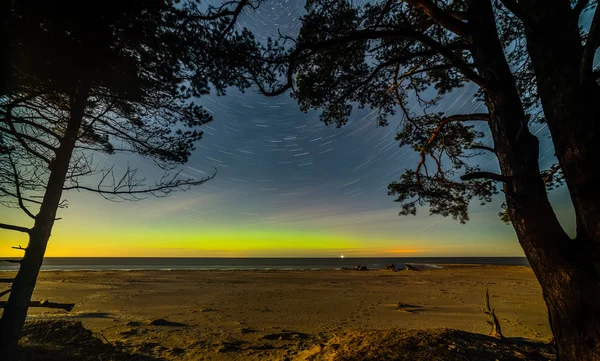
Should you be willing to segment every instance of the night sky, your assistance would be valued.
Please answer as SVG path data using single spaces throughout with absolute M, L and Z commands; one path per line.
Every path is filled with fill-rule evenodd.
M 427 208 L 420 209 L 417 216 L 399 217 L 400 206 L 387 193 L 387 184 L 397 179 L 407 169 L 416 167 L 418 155 L 409 148 L 400 148 L 394 138 L 400 123 L 400 117 L 390 119 L 388 127 L 378 127 L 371 110 L 356 111 L 348 125 L 340 129 L 319 122 L 319 110 L 303 114 L 289 94 L 268 99 L 250 90 L 243 94 L 232 89 L 225 97 L 207 96 L 198 100 L 214 115 L 214 121 L 204 127 L 205 134 L 184 170 L 187 175 L 201 177 L 219 169 L 215 179 L 188 192 L 175 194 L 167 198 L 121 203 L 110 202 L 95 194 L 69 192 L 65 194 L 70 208 L 60 211 L 46 256 L 185 256 L 192 257 L 231 256 L 336 257 L 341 256 L 521 256 L 522 252 L 511 226 L 503 224 L 497 215 L 500 210 L 501 193 L 493 203 L 482 207 L 475 202 L 471 209 L 471 220 L 465 225 L 441 216 L 429 216 Z M 245 12 L 241 23 L 262 36 L 276 35 L 278 27 L 284 34 L 295 35 L 304 3 L 300 1 L 271 1 L 264 4 L 255 12 Z M 486 110 L 473 98 L 473 88 L 466 85 L 441 101 L 438 110 L 451 114 Z M 115 162 L 119 167 L 136 166 L 150 179 L 160 177 L 161 172 L 147 160 L 117 156 L 106 157 L 97 155 L 98 162 Z M 564 187 L 550 193 L 558 215 L 570 231 L 574 228 L 567 192 Z M 0 255 L 19 256 L 19 251 L 12 252 L 8 246 L 27 243 L 26 239 L 16 232 L 0 231 Z M 547 169 L 554 161 L 546 128 L 540 125 L 532 125 L 542 143 L 541 166 Z M 30 226 L 31 222 L 17 210 L 0 210 L 4 222 Z M 484 170 L 497 170 L 496 161 L 491 155 L 476 158 Z M 487 131 L 485 124 L 479 124 L 481 131 Z

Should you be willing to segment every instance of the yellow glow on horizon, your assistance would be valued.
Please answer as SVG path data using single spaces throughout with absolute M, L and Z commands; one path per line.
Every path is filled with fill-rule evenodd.
M 375 227 L 367 227 L 353 218 L 328 218 L 327 221 L 300 223 L 283 221 L 271 223 L 269 218 L 248 222 L 194 220 L 167 216 L 147 219 L 136 210 L 123 215 L 111 210 L 94 213 L 74 212 L 55 225 L 46 252 L 46 257 L 338 257 L 343 254 L 345 258 L 369 257 L 490 256 L 521 256 L 521 251 L 518 242 L 513 241 L 510 234 L 500 237 L 493 234 L 482 236 L 480 232 L 453 228 L 455 224 L 450 223 L 430 228 L 426 232 L 414 231 L 423 228 L 424 222 L 414 221 L 401 232 Z M 23 251 L 11 249 L 11 246 L 26 246 L 28 242 L 27 234 L 4 230 L 0 230 L 0 257 L 22 257 Z M 32 226 L 28 219 L 5 217 L 3 222 L 27 226 Z
M 100 226 L 95 228 L 79 224 L 56 227 L 50 240 L 46 253 L 46 257 L 337 257 L 343 254 L 345 258 L 362 257 L 443 256 L 496 256 L 498 251 L 494 244 L 485 242 L 470 244 L 468 248 L 461 244 L 449 244 L 438 237 L 400 240 L 395 237 L 373 237 L 366 234 L 347 234 L 317 230 L 296 229 L 232 228 L 218 228 L 204 229 L 197 227 L 141 227 L 137 225 L 130 225 L 117 228 L 108 228 Z M 18 245 L 27 246 L 27 235 L 6 231 L 0 231 L 0 257 L 22 257 L 22 251 L 9 248 Z M 514 251 L 503 255 L 520 255 Z
M 286 257 L 319 256 L 329 256 L 331 252 L 339 255 L 340 250 L 353 250 L 366 247 L 356 237 L 322 231 L 277 229 L 270 230 L 258 229 L 231 229 L 227 230 L 213 229 L 185 229 L 159 228 L 153 229 L 134 227 L 95 230 L 76 227 L 60 227 L 55 231 L 50 239 L 46 253 L 46 257 L 205 257 L 282 256 Z M 25 234 L 17 238 L 4 232 L 0 232 L 0 239 L 7 245 L 0 250 L 1 256 L 16 257 L 23 255 L 21 251 L 11 249 L 7 246 L 20 244 L 25 246 L 28 240 Z

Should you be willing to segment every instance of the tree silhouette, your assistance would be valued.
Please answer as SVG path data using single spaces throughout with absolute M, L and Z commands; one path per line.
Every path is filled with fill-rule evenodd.
M 0 353 L 11 352 L 19 339 L 43 257 L 59 208 L 64 207 L 63 193 L 71 190 L 96 192 L 111 200 L 138 200 L 147 195 L 164 196 L 204 183 L 215 175 L 191 178 L 177 171 L 176 166 L 187 161 L 202 133 L 199 127 L 212 119 L 209 113 L 194 102 L 194 98 L 208 93 L 212 86 L 220 95 L 230 86 L 245 88 L 250 81 L 240 79 L 233 70 L 242 59 L 234 56 L 222 57 L 228 43 L 248 34 L 233 32 L 232 25 L 247 2 L 203 9 L 195 2 L 179 2 L 171 0 L 126 1 L 92 3 L 77 1 L 24 2 L 10 1 L 4 14 L 3 64 L 8 63 L 8 76 L 3 80 L 0 95 L 0 199 L 1 205 L 20 208 L 34 222 L 32 227 L 0 223 L 0 228 L 27 233 L 30 240 L 19 263 L 20 268 L 11 288 L 2 294 L 9 294 L 0 322 Z M 94 162 L 94 154 L 127 153 L 149 158 L 166 173 L 156 181 L 145 180 L 131 167 L 121 171 L 105 162 Z
M 422 0 L 386 1 L 357 5 L 341 0 L 308 0 L 299 35 L 258 45 L 249 55 L 254 60 L 245 70 L 262 93 L 273 96 L 290 91 L 303 110 L 322 109 L 321 119 L 328 124 L 344 125 L 356 106 L 376 109 L 378 124 L 386 125 L 390 117 L 399 114 L 403 126 L 396 136 L 401 146 L 410 146 L 419 154 L 418 161 L 397 180 L 389 185 L 389 191 L 402 205 L 400 215 L 416 214 L 418 206 L 429 205 L 429 213 L 452 217 L 464 223 L 468 220 L 468 207 L 473 199 L 489 203 L 500 184 L 505 200 L 501 214 L 504 220 L 512 222 L 521 245 L 542 287 L 560 360 L 600 360 L 600 236 L 600 147 L 600 98 L 599 73 L 593 67 L 595 54 L 600 42 L 600 10 L 593 1 L 545 0 Z M 577 219 L 577 236 L 570 239 L 560 224 L 548 199 L 547 190 L 564 181 L 568 187 Z M 480 113 L 454 114 L 435 110 L 440 101 L 453 90 L 470 84 L 473 95 L 487 111 Z M 531 122 L 547 122 L 558 162 L 547 170 L 539 170 L 539 139 L 530 131 Z M 499 173 L 480 170 L 477 156 L 484 153 L 494 154 L 498 162 Z M 478 123 L 487 125 L 494 145 L 481 144 L 483 134 L 473 126 Z M 594 10 L 593 22 L 579 28 L 580 14 Z M 411 100 L 421 105 L 419 112 L 408 106 Z

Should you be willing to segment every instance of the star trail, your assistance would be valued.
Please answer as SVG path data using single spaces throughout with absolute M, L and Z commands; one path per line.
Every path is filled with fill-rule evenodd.
M 341 128 L 326 126 L 319 120 L 319 110 L 302 113 L 289 93 L 269 99 L 249 89 L 243 93 L 232 89 L 224 96 L 208 95 L 197 100 L 215 119 L 203 127 L 204 134 L 189 162 L 182 167 L 185 175 L 195 177 L 210 175 L 217 169 L 217 177 L 190 191 L 162 199 L 150 199 L 133 203 L 111 203 L 91 194 L 80 193 L 66 194 L 70 207 L 60 212 L 65 219 L 57 223 L 48 251 L 48 256 L 298 256 L 396 256 L 404 250 L 412 256 L 467 255 L 518 256 L 522 254 L 512 228 L 503 224 L 498 217 L 500 198 L 484 207 L 474 204 L 471 211 L 471 221 L 466 226 L 442 217 L 429 217 L 427 209 L 420 209 L 416 217 L 398 217 L 399 207 L 387 193 L 387 185 L 418 163 L 418 154 L 406 147 L 401 149 L 394 138 L 400 126 L 400 116 L 390 119 L 387 127 L 378 126 L 375 119 L 376 110 L 356 110 L 347 125 Z M 263 39 L 281 34 L 294 35 L 298 32 L 304 2 L 294 1 L 267 1 L 255 11 L 245 10 L 238 26 L 247 27 Z M 443 99 L 432 112 L 444 111 L 448 114 L 486 111 L 473 95 L 473 87 L 464 86 Z M 118 155 L 105 158 L 120 167 L 135 166 L 150 179 L 161 176 L 150 161 Z M 496 171 L 498 165 L 491 155 L 483 155 L 477 160 L 484 170 Z M 542 167 L 553 163 L 552 149 L 547 145 L 542 150 Z M 552 193 L 553 201 L 560 205 L 568 203 L 566 189 Z M 535 125 L 542 144 L 549 144 L 545 126 Z M 568 209 L 566 205 L 557 211 L 568 224 L 572 223 Z M 18 212 L 3 210 L 9 219 L 20 220 Z M 418 102 L 412 101 L 411 107 L 418 112 Z M 483 141 L 491 146 L 489 134 Z M 7 233 L 0 233 L 2 239 L 10 237 Z M 485 124 L 477 124 L 486 133 Z M 1 252 L 11 254 L 4 246 Z

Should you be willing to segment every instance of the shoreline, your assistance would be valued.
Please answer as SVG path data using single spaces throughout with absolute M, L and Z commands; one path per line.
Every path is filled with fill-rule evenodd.
M 484 265 L 529 266 L 524 257 L 391 257 L 369 258 L 360 257 L 354 258 L 258 258 L 177 258 L 115 257 L 101 258 L 77 257 L 66 258 L 56 257 L 49 257 L 44 259 L 41 271 L 60 271 L 64 270 L 75 271 L 120 270 L 130 271 L 135 270 L 163 270 L 167 271 L 180 270 L 196 270 L 200 271 L 217 270 L 307 270 L 312 271 L 325 269 L 332 270 L 344 268 L 352 268 L 359 265 L 364 266 L 368 269 L 382 269 L 393 263 L 397 269 L 403 269 L 407 264 L 423 268 L 436 268 L 440 266 L 446 268 L 452 265 Z M 1 263 L 0 272 L 11 271 L 18 271 L 18 265 Z
M 98 268 L 46 269 L 42 268 L 39 272 L 103 272 L 107 271 L 114 272 L 152 272 L 156 271 L 165 272 L 262 272 L 289 272 L 298 271 L 311 272 L 344 271 L 349 272 L 355 270 L 347 269 L 343 269 L 343 267 L 328 268 L 322 267 L 308 267 L 304 268 L 300 267 L 250 267 L 238 268 L 234 267 L 224 268 L 211 267 L 169 268 L 156 268 L 150 267 L 148 268 Z M 435 264 L 427 263 L 410 262 L 401 265 L 408 265 L 420 267 L 420 271 L 468 268 L 491 267 L 519 267 L 532 268 L 528 265 L 512 264 L 497 264 L 467 263 L 463 264 L 455 263 L 448 264 L 444 263 Z M 394 271 L 387 270 L 383 267 L 379 268 L 368 268 L 366 272 L 384 271 L 387 272 L 404 272 L 404 269 L 398 269 Z M 0 269 L 0 272 L 17 272 L 19 268 L 15 267 L 15 269 Z M 359 266 L 360 265 L 349 265 L 350 267 Z

